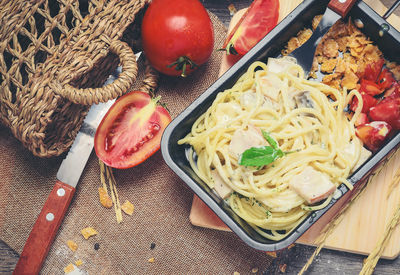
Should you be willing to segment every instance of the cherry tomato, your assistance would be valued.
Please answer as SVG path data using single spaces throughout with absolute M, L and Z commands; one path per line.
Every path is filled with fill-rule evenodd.
M 122 169 L 132 167 L 142 162 L 155 153 L 160 147 L 160 142 L 162 134 L 164 130 L 171 120 L 169 113 L 161 106 L 157 104 L 159 98 L 153 99 L 146 93 L 139 91 L 133 91 L 123 96 L 117 100 L 109 110 L 101 122 L 95 134 L 95 143 L 94 147 L 97 155 L 103 162 L 109 166 Z
M 390 124 L 393 129 L 398 130 L 400 129 L 400 98 L 388 98 L 386 99 L 385 99 L 374 107 L 370 108 L 369 115 L 372 120 L 379 121 L 384 121 Z
M 393 74 L 386 68 L 384 68 L 381 72 L 378 77 L 377 83 L 382 90 L 383 90 L 390 88 L 395 82 L 395 80 Z
M 383 121 L 375 121 L 356 127 L 356 134 L 361 140 L 368 149 L 375 151 L 381 147 L 385 140 L 389 135 L 391 131 L 391 126 L 387 123 Z
M 364 72 L 363 78 L 364 78 L 371 81 L 376 82 L 381 71 L 384 63 L 384 59 L 382 58 L 377 61 L 369 64 L 367 64 L 367 65 Z
M 361 96 L 363 101 L 363 107 L 361 111 L 363 113 L 368 113 L 369 109 L 374 106 L 378 103 L 378 100 L 372 96 L 363 92 L 361 92 Z M 350 105 L 350 109 L 355 112 L 358 105 L 358 98 L 354 96 Z
M 253 2 L 235 26 L 227 37 L 223 47 L 229 53 L 243 55 L 245 54 L 254 46 L 268 33 L 276 26 L 279 16 L 279 0 L 254 0 Z
M 360 93 L 361 92 L 363 92 L 372 96 L 374 96 L 382 93 L 383 90 L 379 87 L 379 85 L 372 81 L 367 79 L 361 79 Z
M 143 47 L 146 57 L 154 68 L 160 72 L 168 75 L 177 76 L 185 76 L 189 74 L 199 66 L 208 60 L 213 50 L 214 42 L 214 36 L 212 23 L 207 12 L 201 3 L 197 0 L 153 0 L 146 11 L 142 23 L 142 37 Z

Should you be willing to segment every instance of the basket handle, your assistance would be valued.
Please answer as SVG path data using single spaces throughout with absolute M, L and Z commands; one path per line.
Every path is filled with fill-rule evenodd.
M 116 79 L 111 83 L 99 88 L 76 88 L 68 84 L 64 85 L 63 89 L 54 89 L 54 92 L 74 103 L 78 104 L 87 105 L 97 104 L 100 102 L 107 102 L 108 100 L 117 98 L 127 92 L 135 81 L 138 73 L 138 69 L 135 56 L 131 48 L 126 43 L 119 40 L 113 40 L 109 46 L 109 50 L 118 56 L 121 63 L 122 71 Z

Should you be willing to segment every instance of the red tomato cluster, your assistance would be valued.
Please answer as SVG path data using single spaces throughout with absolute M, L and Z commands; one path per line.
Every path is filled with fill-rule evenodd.
M 355 124 L 357 136 L 363 141 L 367 148 L 373 151 L 378 149 L 393 130 L 400 130 L 400 83 L 396 81 L 392 73 L 386 68 L 384 68 L 384 59 L 381 59 L 373 64 L 368 64 L 361 79 L 359 88 L 363 101 L 363 106 L 360 115 Z M 355 111 L 358 105 L 358 100 L 355 96 L 350 106 L 351 111 Z

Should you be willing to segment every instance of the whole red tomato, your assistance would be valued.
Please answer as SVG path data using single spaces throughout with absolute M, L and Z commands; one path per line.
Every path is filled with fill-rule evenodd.
M 185 76 L 189 74 L 199 66 L 208 60 L 213 50 L 214 42 L 214 36 L 212 23 L 207 12 L 201 3 L 197 0 L 153 0 L 146 11 L 142 23 L 142 35 L 143 49 L 147 58 L 153 67 L 160 72 L 168 75 L 177 76 Z

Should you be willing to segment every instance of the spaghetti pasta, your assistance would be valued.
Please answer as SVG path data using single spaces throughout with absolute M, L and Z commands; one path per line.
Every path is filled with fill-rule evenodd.
M 258 232 L 265 237 L 274 240 L 282 239 L 313 211 L 324 207 L 328 204 L 334 190 L 343 183 L 352 188 L 346 179 L 362 158 L 363 146 L 355 134 L 354 122 L 361 111 L 362 103 L 350 120 L 344 110 L 354 95 L 362 102 L 360 94 L 355 90 L 348 92 L 335 89 L 321 83 L 304 79 L 304 73 L 301 67 L 287 59 L 270 59 L 268 65 L 258 61 L 252 64 L 232 88 L 219 93 L 210 108 L 196 120 L 189 134 L 177 143 L 188 144 L 194 150 L 189 159 L 191 167 L 202 180 L 229 204 L 233 211 L 252 226 Z M 261 131 L 269 134 L 285 155 L 265 165 L 253 166 L 240 165 L 243 152 L 252 148 L 264 148 L 273 145 L 262 136 Z M 314 194 L 318 189 L 322 190 L 321 194 Z

